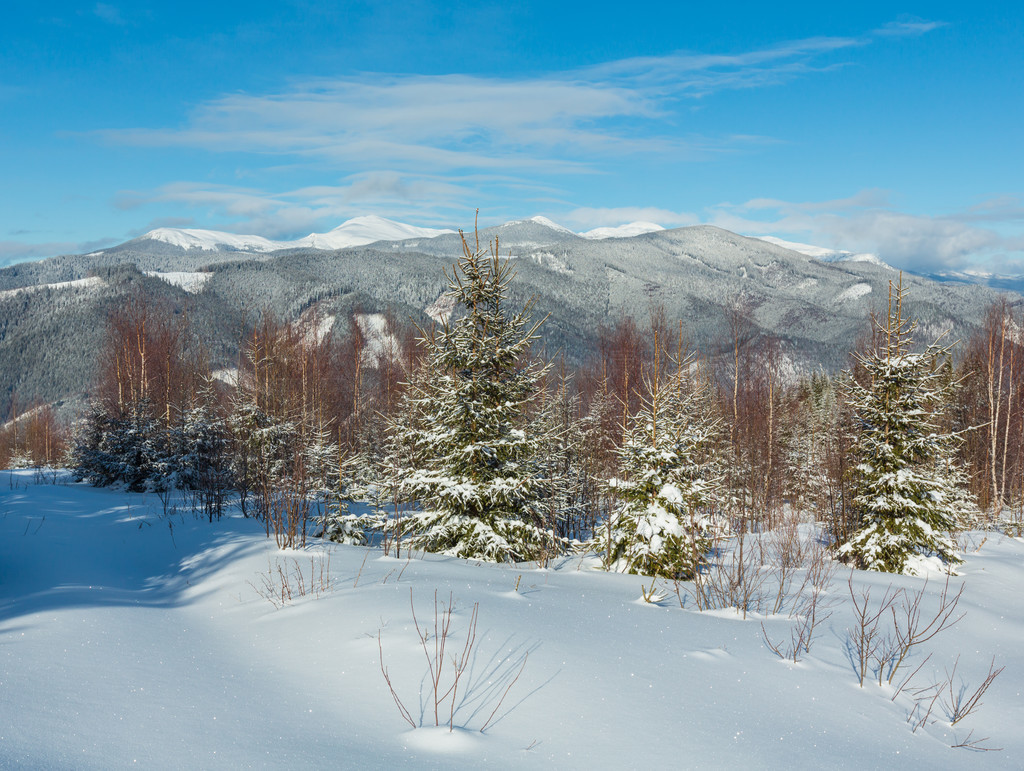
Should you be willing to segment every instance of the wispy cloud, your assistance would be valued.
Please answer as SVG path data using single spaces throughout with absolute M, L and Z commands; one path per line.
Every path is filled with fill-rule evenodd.
M 283 205 L 283 201 L 274 199 L 255 189 L 184 182 L 178 182 L 165 185 L 152 192 L 123 191 L 114 202 L 117 207 L 123 209 L 132 209 L 148 203 L 161 202 L 181 203 L 193 207 L 202 207 L 214 209 L 232 217 L 250 217 L 264 213 L 275 206 Z
M 657 207 L 614 207 L 610 208 L 590 207 L 580 207 L 557 215 L 558 223 L 577 230 L 588 230 L 596 227 L 613 226 L 635 222 L 651 222 L 668 228 L 695 225 L 702 221 L 698 214 L 690 212 L 679 212 Z
M 30 260 L 37 260 L 63 254 L 79 254 L 86 253 L 115 244 L 125 239 L 111 238 L 83 242 L 63 241 L 55 241 L 39 243 L 31 243 L 19 241 L 0 241 L 0 267 Z
M 593 66 L 577 71 L 583 80 L 622 85 L 629 88 L 648 89 L 663 96 L 703 97 L 720 91 L 777 85 L 801 75 L 828 68 L 836 64 L 815 63 L 819 57 L 845 49 L 867 44 L 869 39 L 838 37 L 814 37 L 738 54 L 703 54 L 682 52 L 660 57 L 638 57 Z
M 210 151 L 263 153 L 327 163 L 347 171 L 394 168 L 421 173 L 442 170 L 532 171 L 550 175 L 591 170 L 604 159 L 638 154 L 674 156 L 694 160 L 743 147 L 764 138 L 737 136 L 703 137 L 680 126 L 679 100 L 702 98 L 721 91 L 772 86 L 842 64 L 833 54 L 870 42 L 870 38 L 816 37 L 734 54 L 676 53 L 664 56 L 632 58 L 544 76 L 509 78 L 453 74 L 436 76 L 377 74 L 300 81 L 275 94 L 229 94 L 200 104 L 181 127 L 110 129 L 98 134 L 111 143 L 145 146 L 199 148 Z
M 93 8 L 93 15 L 107 23 L 118 26 L 124 26 L 126 23 L 120 11 L 117 7 L 104 3 L 97 3 Z
M 923 20 L 915 17 L 890 22 L 875 30 L 874 34 L 883 37 L 914 37 L 922 35 L 948 25 L 944 22 Z
M 730 54 L 678 52 L 663 56 L 630 58 L 567 71 L 518 78 L 460 74 L 438 75 L 367 74 L 295 81 L 274 94 L 226 94 L 199 104 L 180 126 L 110 129 L 97 134 L 107 142 L 136 146 L 199 149 L 217 154 L 244 153 L 267 160 L 250 164 L 252 187 L 181 181 L 152 190 L 124 192 L 115 202 L 123 209 L 164 202 L 216 214 L 224 228 L 282 237 L 334 225 L 344 217 L 373 212 L 431 225 L 456 223 L 477 206 L 497 220 L 504 214 L 502 199 L 527 200 L 555 210 L 570 226 L 583 228 L 644 219 L 670 226 L 696 223 L 694 214 L 657 208 L 579 208 L 562 186 L 570 176 L 611 173 L 624 163 L 695 162 L 758 149 L 776 138 L 738 134 L 707 136 L 693 129 L 692 108 L 721 91 L 771 87 L 846 64 L 855 49 L 875 43 L 883 31 L 851 37 L 812 37 Z M 282 190 L 270 169 L 275 166 L 337 175 L 338 183 Z M 728 213 L 746 219 L 761 206 L 787 217 L 811 216 L 814 211 L 784 213 L 781 202 L 765 200 Z M 854 201 L 855 206 L 886 206 L 885 201 Z M 899 24 L 931 24 L 914 19 Z
M 248 187 L 192 182 L 175 182 L 151 191 L 123 191 L 114 203 L 121 209 L 135 209 L 153 204 L 172 203 L 213 214 L 217 221 L 211 227 L 235 232 L 252 233 L 274 238 L 289 238 L 332 228 L 345 219 L 362 214 L 375 213 L 417 224 L 461 224 L 467 213 L 478 207 L 487 209 L 487 200 L 495 198 L 493 191 L 496 186 L 531 186 L 517 177 L 440 177 L 407 175 L 396 172 L 365 172 L 346 177 L 338 184 L 269 191 Z M 482 181 L 493 192 L 486 196 L 479 186 Z M 492 212 L 492 218 L 500 218 L 506 212 Z M 533 186 L 536 192 L 548 192 Z
M 542 172 L 547 175 L 587 172 L 593 167 L 591 159 L 634 153 L 683 153 L 694 155 L 715 151 L 710 143 L 655 135 L 649 132 L 623 131 L 601 123 L 611 120 L 652 121 L 658 110 L 653 98 L 641 92 L 615 86 L 543 79 L 517 81 L 456 75 L 448 76 L 368 76 L 298 83 L 286 92 L 267 95 L 228 95 L 199 106 L 183 128 L 110 130 L 100 133 L 108 141 L 132 145 L 193 147 L 216 152 L 244 152 L 290 156 L 306 162 L 327 162 L 334 168 L 349 171 L 395 167 L 414 172 L 488 170 L 500 173 Z
M 1018 223 L 1024 221 L 1024 202 L 1018 196 L 1004 195 L 980 203 L 970 207 L 964 211 L 949 216 L 959 221 L 966 222 Z

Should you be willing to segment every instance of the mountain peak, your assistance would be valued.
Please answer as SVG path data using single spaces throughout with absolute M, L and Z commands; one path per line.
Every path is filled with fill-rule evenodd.
M 398 241 L 416 238 L 430 238 L 456 232 L 450 229 L 439 229 L 413 226 L 371 214 L 349 219 L 325 234 L 311 234 L 303 239 L 290 243 L 286 248 L 297 248 L 304 247 L 329 250 L 340 249 L 353 246 L 360 246 L 380 241 Z
M 577 235 L 575 232 L 543 216 L 538 215 L 531 218 L 527 221 L 535 223 L 556 231 L 568 234 Z
M 187 250 L 196 249 L 206 251 L 219 251 L 224 246 L 229 250 L 265 252 L 273 251 L 278 248 L 277 242 L 255 235 L 240 235 L 217 231 L 201 229 L 158 228 L 144 234 L 137 240 L 149 240 L 161 242 Z

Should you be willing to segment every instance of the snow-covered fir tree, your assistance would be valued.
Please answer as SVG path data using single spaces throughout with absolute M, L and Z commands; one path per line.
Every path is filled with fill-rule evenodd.
M 720 479 L 709 451 L 715 439 L 717 424 L 710 406 L 706 382 L 690 374 L 692 358 L 680 362 L 675 374 L 663 381 L 647 379 L 647 392 L 641 411 L 634 416 L 619 452 L 621 477 L 609 481 L 619 496 L 607 533 L 607 557 L 612 570 L 669 578 L 691 577 L 715 542 L 727 531 L 726 521 L 716 512 Z
M 166 483 L 164 471 L 170 463 L 166 429 L 153 417 L 151 405 L 146 398 L 128 405 L 118 415 L 99 402 L 93 402 L 83 422 L 77 427 L 74 454 L 76 477 L 99 487 L 122 482 L 129 490 L 165 489 Z
M 888 313 L 884 325 L 878 324 L 878 343 L 872 352 L 857 357 L 865 372 L 861 382 L 850 380 L 851 398 L 855 416 L 853 487 L 853 508 L 859 527 L 838 551 L 863 569 L 896 573 L 913 572 L 917 557 L 937 556 L 947 563 L 960 563 L 950 532 L 959 528 L 973 505 L 963 486 L 964 475 L 956 470 L 953 459 L 959 437 L 942 428 L 942 411 L 949 406 L 955 384 L 940 367 L 949 350 L 934 344 L 922 352 L 912 352 L 914 323 L 903 317 L 902 306 L 906 292 L 900 283 L 891 286 Z
M 198 491 L 200 504 L 211 521 L 222 516 L 228 493 L 233 483 L 231 469 L 230 442 L 227 422 L 218 403 L 214 382 L 212 378 L 205 378 L 193 404 L 186 409 L 181 429 L 177 434 L 177 451 L 173 453 L 165 475 L 169 484 Z
M 549 480 L 548 496 L 545 500 L 546 526 L 563 538 L 576 541 L 584 541 L 592 535 L 597 482 L 588 472 L 584 450 L 584 434 L 580 411 L 581 398 L 570 389 L 571 376 L 564 373 L 559 376 L 553 392 L 547 395 L 541 411 L 531 429 L 546 439 L 541 451 L 540 468 L 543 477 Z
M 546 438 L 526 430 L 526 407 L 536 396 L 543 368 L 527 358 L 540 323 L 529 322 L 529 306 L 513 313 L 506 306 L 512 274 L 508 260 L 501 260 L 496 241 L 488 249 L 470 248 L 463 237 L 463 255 L 448 278 L 451 298 L 466 311 L 464 316 L 442 322 L 440 329 L 420 342 L 426 347 L 425 373 L 405 393 L 402 410 L 407 416 L 395 422 L 396 442 L 412 465 L 399 470 L 404 498 L 417 501 L 419 507 L 404 518 L 403 527 L 414 547 L 469 558 L 496 561 L 539 559 L 550 553 L 557 537 L 544 525 L 544 498 L 548 495 L 547 483 L 538 472 L 538 456 Z
M 357 487 L 352 475 L 354 471 L 355 457 L 342 458 L 336 469 L 334 490 L 323 498 L 321 511 L 317 516 L 319 529 L 318 536 L 334 542 L 355 545 L 365 545 L 367 541 L 366 531 L 377 526 L 378 518 L 371 514 L 357 514 L 350 511 L 351 504 L 358 499 L 362 500 L 363 496 L 357 494 Z
M 370 494 L 372 474 L 368 461 L 359 453 L 349 454 L 343 453 L 339 441 L 332 442 L 326 428 L 321 427 L 311 433 L 304 450 L 307 473 L 310 479 L 310 491 L 315 497 L 317 512 L 318 536 L 334 542 L 356 545 L 367 544 L 366 530 L 374 525 L 375 517 L 350 513 L 350 505 L 357 500 L 365 500 Z
M 280 418 L 267 414 L 259 405 L 255 397 L 239 385 L 233 398 L 231 413 L 228 418 L 228 426 L 232 442 L 231 471 L 244 516 L 250 516 L 249 507 L 251 496 L 267 492 L 289 477 L 294 463 L 298 431 L 295 421 L 285 418 Z
M 299 439 L 302 456 L 302 465 L 309 493 L 318 509 L 322 511 L 337 494 L 341 456 L 339 444 L 332 436 L 329 426 L 322 422 L 318 422 L 305 428 Z
M 798 385 L 782 430 L 785 453 L 785 496 L 798 510 L 816 512 L 820 519 L 831 519 L 833 510 L 841 505 L 841 501 L 835 500 L 843 494 L 834 481 L 833 459 L 843 451 L 843 414 L 840 408 L 837 384 L 826 373 L 817 372 Z
M 367 532 L 373 530 L 387 530 L 392 524 L 388 518 L 388 504 L 393 501 L 399 481 L 391 471 L 393 465 L 390 461 L 392 435 L 388 432 L 388 418 L 370 405 L 357 420 L 356 449 L 340 456 L 333 499 L 323 523 L 322 537 L 345 544 L 364 545 L 367 541 Z M 370 513 L 351 511 L 351 505 L 357 502 L 370 506 Z
M 406 484 L 406 478 L 417 469 L 423 468 L 430 453 L 422 429 L 426 422 L 425 411 L 432 402 L 428 397 L 427 384 L 431 377 L 430 369 L 421 363 L 408 368 L 402 394 L 395 409 L 387 416 L 381 416 L 384 432 L 376 447 L 364 446 L 355 461 L 356 494 L 371 507 L 373 513 L 369 522 L 370 528 L 384 533 L 384 544 L 394 543 L 400 546 L 404 534 L 407 516 L 415 504 Z
M 580 457 L 585 475 L 591 485 L 588 518 L 592 526 L 591 537 L 598 535 L 593 529 L 609 522 L 614 491 L 608 488 L 606 482 L 618 473 L 618 441 L 625 429 L 622 418 L 623 406 L 610 390 L 606 376 L 602 376 L 596 390 L 592 396 L 589 408 L 577 424 L 581 442 Z

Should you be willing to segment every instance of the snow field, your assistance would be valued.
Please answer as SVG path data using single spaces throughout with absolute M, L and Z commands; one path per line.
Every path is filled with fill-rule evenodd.
M 257 522 L 234 517 L 211 524 L 183 512 L 166 515 L 157 497 L 92 488 L 81 484 L 36 484 L 31 472 L 2 472 L 0 476 L 0 766 L 45 768 L 480 767 L 628 768 L 632 767 L 867 768 L 885 767 L 1018 768 L 1024 753 L 1022 684 L 1024 627 L 1018 598 L 1024 571 L 1024 542 L 990 533 L 965 538 L 964 563 L 951 585 L 966 584 L 959 608 L 968 616 L 914 654 L 922 683 L 938 679 L 960 655 L 957 673 L 971 689 L 983 679 L 992 657 L 1005 668 L 976 713 L 952 728 L 936 707 L 935 721 L 914 733 L 906 720 L 911 702 L 872 682 L 860 689 L 846 648 L 853 619 L 845 568 L 840 568 L 827 592 L 837 603 L 801 662 L 783 661 L 762 642 L 761 624 L 778 641 L 794 624 L 788 617 L 681 609 L 671 583 L 659 582 L 666 599 L 651 605 L 639 597 L 649 578 L 600 572 L 591 558 L 565 558 L 546 570 L 431 556 L 384 556 L 380 550 L 316 543 L 304 550 L 278 551 Z M 477 634 L 457 696 L 454 733 L 435 727 L 426 661 L 410 609 L 410 591 L 419 625 L 433 630 L 435 590 L 442 605 L 455 600 L 448 650 L 461 654 L 473 606 L 479 604 Z M 925 592 L 925 614 L 936 611 L 942 580 L 857 572 L 852 585 L 878 599 L 889 586 Z M 382 655 L 397 693 L 421 728 L 412 731 L 402 719 L 380 672 Z M 972 729 L 1001 753 L 952 749 Z M 279 608 L 267 599 L 263 576 L 278 591 L 285 575 L 293 598 Z M 526 657 L 522 673 L 499 707 L 497 702 Z M 482 735 L 478 730 L 497 705 L 495 719 Z

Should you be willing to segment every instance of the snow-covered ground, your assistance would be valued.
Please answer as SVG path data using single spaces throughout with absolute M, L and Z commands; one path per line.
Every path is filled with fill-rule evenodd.
M 105 282 L 101 278 L 95 277 L 89 277 L 67 281 L 45 284 L 33 285 L 10 290 L 4 290 L 0 291 L 0 299 L 17 296 L 20 293 L 28 293 L 47 289 L 58 290 L 72 288 L 93 288 L 103 286 Z
M 233 516 L 214 523 L 165 510 L 157 496 L 96 489 L 61 478 L 40 483 L 26 472 L 0 472 L 0 767 L 63 768 L 429 767 L 662 768 L 1019 768 L 1024 757 L 1024 625 L 1020 595 L 1024 580 L 1024 541 L 993 534 L 973 534 L 955 587 L 966 584 L 959 608 L 967 617 L 912 653 L 918 686 L 941 679 L 960 655 L 953 686 L 972 690 L 985 678 L 992 656 L 1005 670 L 984 696 L 981 708 L 952 728 L 939 700 L 927 725 L 914 732 L 907 720 L 911 697 L 873 683 L 858 688 L 846 629 L 854 625 L 846 568 L 840 569 L 827 595 L 834 610 L 801 662 L 782 661 L 764 645 L 760 622 L 777 641 L 787 636 L 794 622 L 786 617 L 681 608 L 672 589 L 657 605 L 641 600 L 642 577 L 603 573 L 588 559 L 567 558 L 546 570 L 435 557 L 384 556 L 380 549 L 316 544 L 304 550 L 278 551 L 258 523 Z M 417 635 L 409 599 L 434 651 L 434 593 L 443 606 L 455 599 L 448 656 L 461 656 L 474 605 L 479 604 L 476 633 L 455 698 L 454 732 L 436 728 L 426 658 Z M 936 609 L 942 581 L 859 573 L 852 576 L 855 594 L 870 588 L 873 603 L 890 584 L 924 594 L 924 615 Z M 397 694 L 419 726 L 414 730 L 403 720 L 381 673 L 381 655 Z M 971 732 L 999 753 L 952 749 Z M 281 589 L 285 575 L 293 598 L 278 608 Z M 447 724 L 451 711 L 446 700 L 439 719 Z
M 857 283 L 842 291 L 833 298 L 833 303 L 839 304 L 852 301 L 871 293 L 872 289 L 871 285 L 867 283 Z
M 172 285 L 180 287 L 186 292 L 193 294 L 199 294 L 214 274 L 210 272 L 185 272 L 175 271 L 169 272 L 147 271 L 147 275 L 159 278 Z

